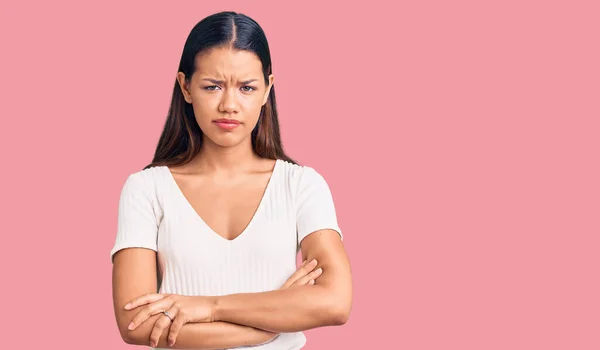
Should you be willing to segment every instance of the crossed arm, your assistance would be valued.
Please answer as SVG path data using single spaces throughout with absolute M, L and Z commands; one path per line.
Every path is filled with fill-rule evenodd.
M 141 295 L 152 293 L 156 293 L 157 288 L 156 267 L 156 253 L 152 250 L 141 248 L 123 249 L 115 254 L 113 266 L 113 300 L 116 319 L 121 337 L 128 344 L 150 346 L 150 335 L 155 323 L 161 315 L 150 316 L 146 321 L 134 330 L 128 330 L 127 327 L 139 310 L 125 310 L 124 307 L 127 302 Z M 219 349 L 258 344 L 271 340 L 276 334 L 246 326 L 222 322 L 213 322 L 211 323 L 187 323 L 181 328 L 177 343 L 177 349 Z M 156 347 L 169 348 L 167 340 L 168 332 L 163 332 Z
M 332 230 L 319 230 L 307 236 L 301 243 L 303 260 L 317 259 L 323 272 L 312 286 L 306 286 L 259 293 L 243 293 L 217 297 L 214 312 L 215 323 L 186 323 L 180 331 L 176 347 L 182 349 L 211 349 L 255 345 L 271 340 L 278 332 L 295 332 L 319 327 L 345 324 L 349 316 L 352 303 L 352 287 L 350 265 L 338 233 Z M 115 255 L 113 275 L 113 297 L 116 316 L 122 338 L 129 344 L 149 345 L 150 333 L 154 324 L 160 315 L 151 316 L 147 321 L 131 332 L 126 328 L 135 314 L 135 310 L 124 310 L 123 306 L 130 300 L 145 293 L 155 293 L 157 286 L 155 264 L 155 252 L 145 249 L 126 249 Z M 157 347 L 167 347 L 167 332 L 163 332 Z

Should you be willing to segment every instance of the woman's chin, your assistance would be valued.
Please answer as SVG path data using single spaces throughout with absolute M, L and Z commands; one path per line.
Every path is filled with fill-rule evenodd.
M 240 135 L 235 133 L 219 133 L 216 135 L 212 134 L 214 135 L 206 136 L 211 140 L 209 141 L 217 146 L 227 148 L 236 146 L 242 143 L 245 139 L 245 137 L 240 137 Z

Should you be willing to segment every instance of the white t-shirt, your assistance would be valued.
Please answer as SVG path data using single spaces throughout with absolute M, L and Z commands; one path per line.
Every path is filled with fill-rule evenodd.
M 183 194 L 166 166 L 156 166 L 130 174 L 123 186 L 118 206 L 118 226 L 115 243 L 110 253 L 111 257 L 119 250 L 130 247 L 142 247 L 157 251 L 159 275 L 159 293 L 216 296 L 238 293 L 252 293 L 279 289 L 296 270 L 296 259 L 302 239 L 311 233 L 321 229 L 333 229 L 343 236 L 339 227 L 330 188 L 323 177 L 311 167 L 298 165 L 282 160 L 277 160 L 272 174 L 258 208 L 245 230 L 233 240 L 227 240 L 213 231 L 195 211 Z M 256 349 L 300 349 L 307 343 L 303 332 L 281 333 L 272 342 L 249 348 Z

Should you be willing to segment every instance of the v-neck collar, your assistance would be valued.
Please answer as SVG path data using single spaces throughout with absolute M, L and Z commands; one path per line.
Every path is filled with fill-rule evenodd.
M 194 208 L 186 197 L 176 181 L 168 166 L 161 166 L 168 176 L 169 180 L 173 186 L 178 197 L 191 212 L 191 213 L 210 233 L 227 242 L 232 243 L 237 241 L 249 231 L 259 215 L 260 215 L 266 201 L 270 194 L 279 165 L 281 161 L 280 159 L 276 159 L 272 172 L 259 204 L 252 217 L 242 232 L 232 239 L 228 239 L 224 237 L 211 228 Z

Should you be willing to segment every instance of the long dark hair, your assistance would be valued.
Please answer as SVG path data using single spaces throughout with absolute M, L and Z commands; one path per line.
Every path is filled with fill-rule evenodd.
M 185 43 L 178 70 L 184 73 L 188 84 L 196 69 L 195 60 L 196 56 L 203 51 L 218 47 L 227 47 L 254 52 L 261 61 L 265 83 L 268 87 L 269 81 L 269 76 L 272 72 L 272 66 L 269 46 L 264 32 L 258 23 L 250 17 L 240 13 L 226 11 L 211 15 L 203 19 L 193 27 Z M 177 79 L 175 81 L 171 102 L 166 121 L 154 154 L 153 162 L 143 168 L 145 169 L 155 166 L 174 166 L 186 164 L 192 160 L 198 153 L 202 144 L 202 132 L 196 121 L 192 105 L 186 102 Z M 281 159 L 295 164 L 299 164 L 286 155 L 282 147 L 280 133 L 274 86 L 273 85 L 266 103 L 261 109 L 257 125 L 251 133 L 252 148 L 260 157 L 270 159 Z

